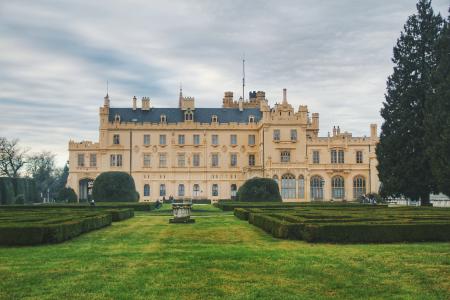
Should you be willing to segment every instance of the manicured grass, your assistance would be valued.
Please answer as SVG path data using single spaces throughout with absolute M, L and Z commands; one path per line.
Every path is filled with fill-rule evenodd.
M 304 242 L 275 239 L 258 228 L 227 214 L 199 215 L 194 225 L 168 224 L 169 216 L 152 216 L 145 212 L 138 212 L 134 218 L 120 222 L 101 230 L 91 232 L 61 244 L 30 247 L 0 248 L 0 299 L 187 299 L 322 299 L 332 297 L 339 299 L 447 299 L 450 291 L 450 243 L 435 243 L 356 245 L 310 244 Z
M 212 205 L 204 204 L 193 204 L 191 212 L 192 216 L 194 217 L 198 215 L 213 215 L 217 214 L 232 215 L 232 211 L 229 211 L 225 212 L 216 207 Z M 166 216 L 172 215 L 172 204 L 163 204 L 161 208 L 157 209 L 154 210 L 149 213 L 152 215 L 168 215 Z

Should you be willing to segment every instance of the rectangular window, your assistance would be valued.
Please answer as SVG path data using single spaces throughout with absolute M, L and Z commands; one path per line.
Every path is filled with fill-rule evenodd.
M 143 140 L 144 145 L 150 145 L 150 136 L 149 134 L 145 134 L 144 137 L 144 142 Z
M 230 165 L 233 167 L 237 166 L 237 155 L 236 153 L 232 153 L 230 156 Z
M 344 152 L 343 150 L 339 150 L 338 153 L 338 162 L 339 164 L 343 164 L 344 162 Z
M 118 134 L 114 134 L 113 137 L 113 144 L 115 145 L 119 145 L 120 143 L 120 135 Z
M 145 167 L 150 167 L 151 165 L 151 155 L 149 154 L 144 154 L 143 159 L 144 168 Z
M 217 145 L 219 144 L 219 140 L 218 135 L 214 134 L 213 136 L 212 134 L 212 145 Z
M 233 145 L 237 145 L 237 136 L 236 134 L 232 134 L 231 136 L 230 134 L 230 144 Z
M 184 145 L 185 143 L 185 136 L 183 135 L 178 135 L 178 144 L 180 145 Z
M 280 141 L 280 131 L 279 129 L 275 129 L 273 132 L 273 140 L 276 141 Z
M 336 164 L 337 162 L 337 151 L 335 150 L 331 150 L 331 162 L 332 164 Z
M 213 184 L 212 187 L 212 196 L 218 196 L 219 194 L 218 184 Z
M 297 130 L 295 129 L 291 129 L 290 134 L 291 141 L 297 141 Z
M 356 154 L 356 163 L 361 164 L 363 163 L 363 155 L 362 151 L 357 151 Z
M 211 159 L 211 166 L 214 167 L 218 167 L 219 163 L 219 155 L 217 153 L 213 153 L 215 154 L 212 154 Z
M 194 134 L 193 137 L 193 144 L 195 145 L 199 145 L 200 143 L 200 135 L 196 134 Z
M 198 154 L 193 154 L 193 166 L 195 167 L 199 167 L 200 165 L 200 155 Z
M 159 140 L 159 144 L 162 145 L 166 145 L 166 135 L 160 135 Z
M 84 167 L 84 154 L 78 154 L 77 158 L 78 162 L 78 166 L 80 167 Z
M 280 158 L 282 163 L 285 163 L 290 162 L 290 151 L 281 151 L 281 156 Z
M 90 167 L 96 167 L 97 165 L 97 158 L 96 154 L 90 154 Z
M 116 166 L 116 155 L 112 154 L 110 156 L 110 166 Z
M 255 155 L 253 154 L 251 154 L 248 156 L 249 160 L 249 166 L 255 166 Z
M 161 184 L 160 187 L 160 195 L 161 197 L 166 196 L 166 188 L 165 184 Z
M 166 167 L 167 165 L 167 158 L 166 153 L 160 153 L 159 156 L 159 167 Z
M 180 197 L 184 197 L 185 195 L 185 188 L 184 184 L 179 184 L 178 189 L 178 196 Z
M 118 167 L 122 166 L 122 156 L 121 154 L 117 154 L 116 157 L 116 162 Z
M 251 145 L 255 145 L 255 135 L 249 135 L 248 138 L 248 144 Z
M 319 164 L 320 162 L 320 155 L 319 151 L 315 150 L 314 152 L 313 150 L 313 164 Z
M 185 155 L 186 154 L 182 153 L 177 155 L 178 167 L 185 167 Z

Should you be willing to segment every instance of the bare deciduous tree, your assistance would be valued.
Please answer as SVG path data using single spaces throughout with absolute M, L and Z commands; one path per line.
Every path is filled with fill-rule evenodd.
M 6 176 L 13 178 L 19 177 L 20 173 L 20 169 L 26 164 L 26 155 L 28 150 L 23 148 L 19 146 L 19 140 L 17 139 L 8 140 L 8 139 L 4 137 L 0 137 L 0 175 Z

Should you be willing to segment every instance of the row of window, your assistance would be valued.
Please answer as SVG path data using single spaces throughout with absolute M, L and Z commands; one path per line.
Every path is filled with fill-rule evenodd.
M 213 134 L 211 137 L 211 145 L 219 145 L 219 135 Z M 253 133 L 248 136 L 248 145 L 255 145 L 256 141 L 256 137 Z M 150 145 L 151 143 L 150 134 L 144 134 L 143 139 L 143 145 Z M 161 134 L 159 137 L 159 145 L 167 145 L 167 139 L 165 134 Z M 183 146 L 186 142 L 185 135 L 181 133 L 178 137 L 178 144 Z M 113 145 L 120 145 L 120 134 L 113 134 Z M 194 145 L 200 145 L 200 134 L 194 134 L 192 141 Z M 237 145 L 237 134 L 230 134 L 230 145 Z
M 280 141 L 281 137 L 281 133 L 280 129 L 274 129 L 273 132 L 273 140 L 276 141 Z M 297 130 L 295 129 L 291 129 L 290 132 L 290 140 L 293 141 L 297 141 Z
M 178 153 L 177 156 L 177 167 L 186 167 L 186 157 L 185 153 Z M 159 153 L 159 167 L 167 167 L 167 153 Z M 192 167 L 200 167 L 200 154 L 195 152 L 192 156 Z M 211 156 L 211 167 L 219 167 L 219 154 L 214 152 Z M 238 163 L 238 157 L 236 153 L 230 153 L 230 167 L 236 167 Z M 151 167 L 151 154 L 144 154 L 143 159 L 143 163 L 144 167 Z M 249 166 L 255 166 L 255 154 L 248 154 L 248 162 Z
M 305 181 L 303 176 L 299 176 L 298 181 L 293 174 L 286 174 L 281 177 L 281 195 L 283 199 L 292 199 L 297 198 L 304 199 L 305 195 Z M 310 180 L 310 196 L 312 200 L 324 200 L 324 190 L 325 182 L 322 176 L 313 176 Z M 331 191 L 333 199 L 345 199 L 345 182 L 343 176 L 334 176 L 331 180 Z M 362 176 L 357 176 L 353 178 L 353 198 L 356 199 L 365 194 L 366 194 L 366 179 Z M 274 175 L 273 179 L 278 183 L 278 176 Z
M 201 192 L 199 184 L 194 184 L 192 188 L 192 196 L 195 197 L 199 197 L 202 191 Z M 215 197 L 219 196 L 219 185 L 217 184 L 212 184 L 211 189 L 211 194 L 214 198 Z M 185 195 L 185 185 L 183 184 L 179 184 L 178 187 L 177 192 L 177 196 L 180 197 L 184 197 Z M 159 197 L 163 197 L 167 196 L 166 188 L 166 184 L 160 184 L 159 189 Z M 151 196 L 151 189 L 149 184 L 145 184 L 143 189 L 143 193 L 144 197 L 148 197 Z M 237 186 L 236 184 L 232 184 L 230 188 L 231 193 L 231 197 L 235 197 L 237 192 Z
M 330 160 L 332 164 L 342 164 L 345 162 L 344 155 L 344 150 L 334 150 L 334 149 L 330 151 Z M 314 150 L 312 154 L 313 154 L 313 164 L 320 164 L 320 153 L 318 150 Z M 356 158 L 355 156 L 356 163 L 360 164 L 363 163 L 363 152 L 361 151 L 356 151 Z
M 331 150 L 331 164 L 344 164 L 344 150 Z M 122 154 L 112 154 L 110 157 L 110 166 L 122 166 Z M 283 163 L 287 163 L 291 161 L 291 152 L 287 150 L 280 151 L 280 161 Z M 167 167 L 167 153 L 159 153 L 159 167 Z M 183 153 L 177 155 L 177 167 L 185 167 L 186 163 L 185 154 Z M 211 156 L 211 167 L 219 167 L 219 154 L 214 152 Z M 97 158 L 96 154 L 89 154 L 89 167 L 97 167 Z M 143 163 L 144 167 L 151 167 L 151 154 L 144 154 L 143 159 Z M 237 166 L 237 153 L 230 153 L 230 166 L 234 167 Z M 193 154 L 193 159 L 192 166 L 196 167 L 200 167 L 200 154 Z M 320 164 L 320 155 L 319 151 L 313 151 L 313 164 Z M 78 166 L 83 167 L 85 166 L 85 158 L 84 154 L 78 154 Z M 255 154 L 248 154 L 248 166 L 255 166 Z M 362 151 L 356 151 L 356 163 L 363 163 L 363 156 Z

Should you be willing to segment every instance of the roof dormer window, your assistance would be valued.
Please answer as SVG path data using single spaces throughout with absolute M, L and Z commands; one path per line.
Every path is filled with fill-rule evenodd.
M 217 123 L 218 122 L 218 118 L 217 115 L 212 115 L 212 119 L 211 117 L 212 123 Z
M 167 118 L 166 115 L 162 114 L 161 116 L 160 114 L 160 122 L 162 123 L 166 123 L 167 122 Z
M 121 119 L 119 114 L 116 114 L 114 118 L 115 122 L 120 122 L 120 118 Z
M 192 121 L 193 119 L 193 112 L 189 110 L 185 112 L 185 121 Z
M 249 123 L 254 123 L 255 121 L 255 117 L 252 115 L 250 115 L 249 118 Z

